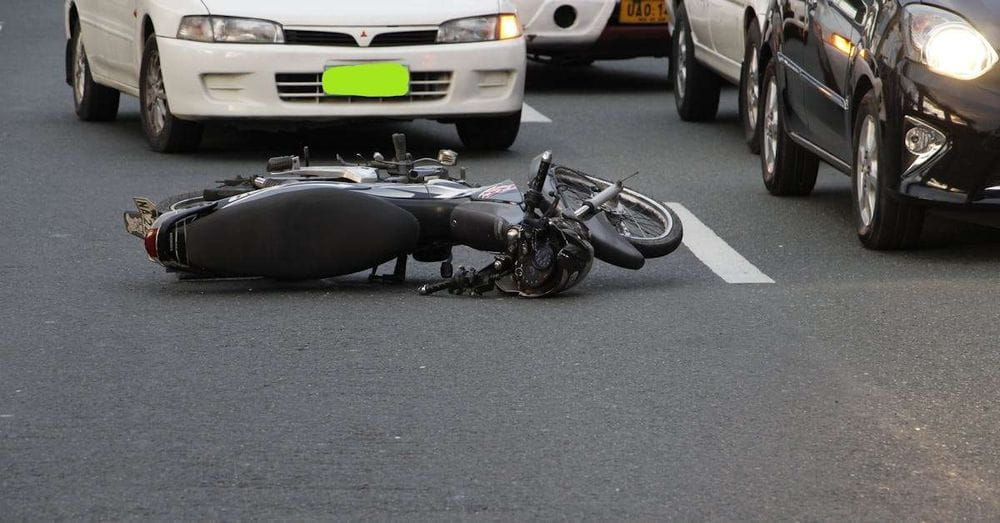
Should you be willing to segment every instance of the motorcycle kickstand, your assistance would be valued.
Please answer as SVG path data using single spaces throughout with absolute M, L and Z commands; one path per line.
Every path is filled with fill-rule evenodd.
M 406 277 L 407 255 L 400 255 L 396 260 L 394 269 L 392 274 L 382 275 L 377 274 L 378 266 L 373 267 L 369 277 L 369 282 L 380 282 L 396 284 L 405 282 Z

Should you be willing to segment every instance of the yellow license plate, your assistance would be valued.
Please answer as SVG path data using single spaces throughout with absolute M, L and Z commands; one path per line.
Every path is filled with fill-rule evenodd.
M 620 23 L 625 24 L 663 24 L 668 23 L 669 19 L 667 9 L 665 4 L 665 0 L 621 0 L 619 16 Z

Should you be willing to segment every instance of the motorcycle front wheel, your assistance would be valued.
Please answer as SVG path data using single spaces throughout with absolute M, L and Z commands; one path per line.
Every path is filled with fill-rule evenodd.
M 653 258 L 665 256 L 677 249 L 683 238 L 683 226 L 678 216 L 670 209 L 659 202 L 626 187 L 617 198 L 602 206 L 605 215 L 618 232 L 646 258 Z M 614 183 L 562 166 L 556 166 L 553 173 L 557 189 L 564 205 L 571 211 L 581 207 L 585 201 Z

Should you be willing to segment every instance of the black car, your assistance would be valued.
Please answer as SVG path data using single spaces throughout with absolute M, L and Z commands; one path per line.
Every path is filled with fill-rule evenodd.
M 1000 0 L 776 0 L 770 9 L 760 58 L 761 66 L 762 171 L 766 188 L 775 195 L 805 195 L 813 191 L 820 159 L 853 177 L 854 208 L 860 240 L 868 248 L 889 249 L 909 246 L 919 237 L 928 205 L 963 210 L 1000 210 L 1000 70 L 996 48 L 1000 43 Z

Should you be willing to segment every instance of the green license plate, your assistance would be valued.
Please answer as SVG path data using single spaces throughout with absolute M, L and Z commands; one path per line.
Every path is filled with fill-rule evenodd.
M 322 85 L 325 94 L 337 96 L 383 97 L 396 97 L 408 94 L 410 75 L 408 68 L 402 64 L 396 63 L 381 62 L 364 64 L 337 66 L 331 67 L 325 70 L 322 77 Z

